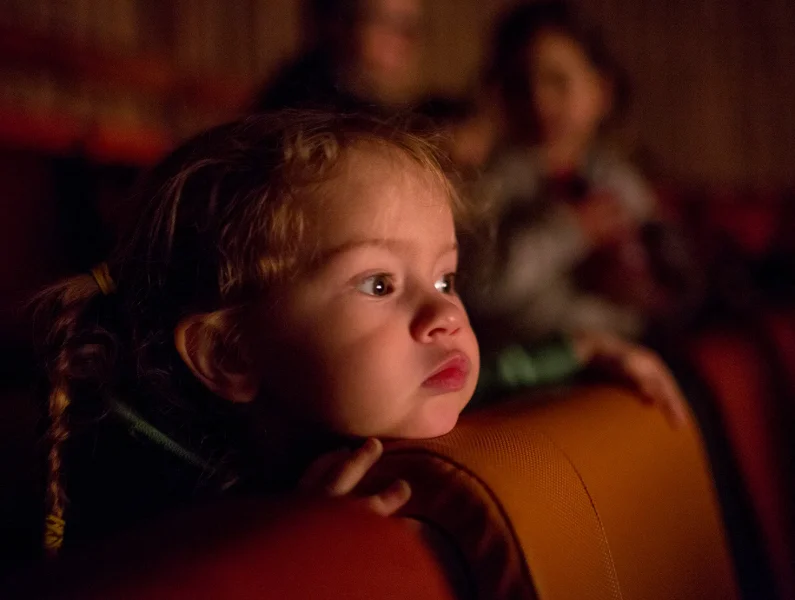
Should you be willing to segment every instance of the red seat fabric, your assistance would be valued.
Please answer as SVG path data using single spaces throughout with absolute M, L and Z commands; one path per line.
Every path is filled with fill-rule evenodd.
M 275 505 L 256 499 L 230 502 L 180 517 L 176 522 L 161 526 L 77 557 L 70 557 L 14 585 L 14 597 L 102 599 L 203 600 L 232 598 L 236 600 L 275 599 L 284 600 L 451 600 L 453 596 L 445 575 L 418 531 L 404 520 L 378 517 L 351 501 L 328 500 L 313 502 L 302 501 Z M 7 589 L 3 597 L 12 597 Z
M 749 332 L 728 329 L 706 333 L 692 342 L 691 355 L 700 373 L 708 384 L 717 403 L 743 478 L 749 493 L 757 521 L 761 529 L 780 598 L 795 598 L 795 530 L 793 526 L 792 501 L 785 477 L 788 471 L 786 463 L 788 454 L 792 452 L 790 437 L 777 434 L 781 412 L 779 404 L 782 400 L 776 385 L 775 365 L 771 364 Z M 786 330 L 782 329 L 777 333 L 782 350 L 791 342 Z

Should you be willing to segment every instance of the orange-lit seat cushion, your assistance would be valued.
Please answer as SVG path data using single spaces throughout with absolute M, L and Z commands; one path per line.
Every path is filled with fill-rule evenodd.
M 368 486 L 377 487 L 396 475 L 409 480 L 414 494 L 404 513 L 440 529 L 461 552 L 480 598 L 565 598 L 662 600 L 671 598 L 728 599 L 737 597 L 736 585 L 714 491 L 697 431 L 691 424 L 674 432 L 659 412 L 642 404 L 633 394 L 613 388 L 592 388 L 530 397 L 464 416 L 454 432 L 434 440 L 391 443 Z

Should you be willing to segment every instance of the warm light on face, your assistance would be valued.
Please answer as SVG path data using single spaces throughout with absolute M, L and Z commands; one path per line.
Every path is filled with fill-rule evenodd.
M 317 219 L 322 219 L 318 239 L 318 263 L 309 273 L 286 286 L 279 294 L 278 309 L 262 315 L 266 379 L 278 388 L 279 396 L 287 396 L 291 418 L 315 421 L 334 431 L 350 435 L 406 438 L 433 437 L 451 430 L 474 391 L 479 369 L 478 347 L 466 314 L 454 287 L 457 253 L 455 229 L 449 201 L 439 182 L 405 157 L 374 149 L 350 152 L 340 176 L 328 185 L 327 199 L 318 205 Z

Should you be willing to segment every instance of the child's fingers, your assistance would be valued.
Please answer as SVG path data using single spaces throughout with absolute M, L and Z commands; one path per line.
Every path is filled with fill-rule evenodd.
M 411 495 L 411 490 L 409 484 L 404 480 L 397 480 L 390 485 L 387 489 L 364 500 L 369 510 L 381 516 L 390 516 L 406 504 Z
M 655 354 L 640 348 L 635 348 L 624 358 L 622 370 L 630 378 L 641 393 L 645 400 L 657 406 L 665 415 L 673 427 L 677 427 L 684 423 L 687 415 L 686 402 L 673 376 L 665 365 Z
M 676 428 L 683 426 L 687 419 L 687 414 L 686 401 L 681 391 L 672 376 L 666 373 L 661 378 L 659 383 L 661 402 L 663 408 L 672 426 Z
M 588 332 L 583 332 L 574 336 L 575 348 L 583 363 L 598 358 L 609 359 L 640 393 L 643 400 L 657 406 L 665 415 L 673 427 L 677 427 L 686 422 L 688 413 L 685 400 L 673 375 L 657 354 L 642 347 L 631 344 L 607 334 Z
M 664 364 L 653 356 L 648 356 L 642 367 L 637 370 L 635 374 L 636 382 L 643 396 L 662 411 L 673 427 L 678 427 L 685 422 L 687 413 L 685 406 L 686 402 L 675 380 Z
M 339 465 L 350 456 L 352 451 L 347 448 L 341 448 L 332 452 L 322 455 L 313 462 L 302 477 L 299 483 L 299 488 L 303 490 L 310 490 L 322 489 L 327 483 L 330 476 L 330 472 L 339 470 Z
M 342 496 L 351 492 L 361 480 L 367 472 L 379 459 L 383 451 L 383 446 L 380 441 L 375 438 L 369 438 L 362 446 L 350 455 L 342 464 L 336 477 L 325 486 L 326 493 L 333 497 Z

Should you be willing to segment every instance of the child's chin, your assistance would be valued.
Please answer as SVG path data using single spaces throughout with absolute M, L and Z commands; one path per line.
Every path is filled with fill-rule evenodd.
M 397 429 L 393 430 L 389 437 L 396 439 L 427 439 L 442 436 L 450 432 L 456 425 L 461 413 L 469 401 L 472 394 L 472 390 L 462 390 L 456 393 L 447 394 L 436 396 L 430 399 L 426 398 L 420 398 L 420 406 L 418 411 L 414 413 L 411 419 L 406 421 Z
M 413 427 L 402 436 L 407 439 L 425 439 L 438 437 L 448 433 L 456 426 L 460 412 L 454 410 L 450 410 L 445 413 L 433 415 L 433 418 L 429 418 Z
M 424 418 L 423 435 L 411 436 L 417 439 L 421 439 L 438 437 L 449 433 L 456 425 L 460 415 L 472 396 L 472 392 L 468 390 L 464 390 L 454 395 Z

